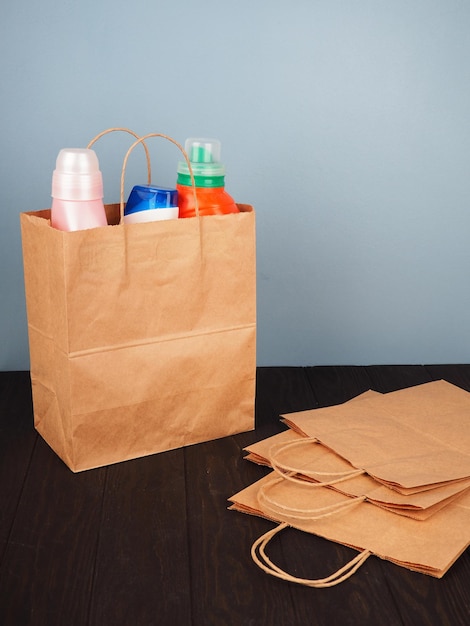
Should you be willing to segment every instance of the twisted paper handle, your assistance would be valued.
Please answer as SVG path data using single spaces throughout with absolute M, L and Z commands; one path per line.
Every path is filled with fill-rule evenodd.
M 366 472 L 362 469 L 354 469 L 342 472 L 325 472 L 297 467 L 280 462 L 277 457 L 286 450 L 295 447 L 315 443 L 321 443 L 315 438 L 303 438 L 294 442 L 273 444 L 269 450 L 270 463 L 273 469 L 282 477 L 293 482 L 301 484 L 308 484 L 310 488 L 314 488 L 334 485 L 348 480 L 353 477 L 361 475 Z M 319 481 L 315 478 L 318 476 L 337 476 L 331 480 Z M 300 474 L 315 479 L 314 483 L 307 482 L 303 479 L 296 476 Z
M 178 142 L 167 135 L 160 133 L 150 133 L 142 137 L 130 129 L 123 127 L 115 127 L 104 130 L 94 137 L 86 147 L 90 149 L 99 139 L 108 134 L 114 132 L 127 132 L 137 139 L 129 148 L 125 156 L 121 172 L 120 193 L 120 220 L 122 224 L 124 213 L 124 191 L 125 173 L 129 156 L 137 145 L 142 144 L 146 153 L 147 169 L 147 174 L 148 184 L 151 184 L 151 166 L 150 155 L 145 140 L 152 137 L 161 137 L 171 142 L 181 151 L 188 166 L 194 195 L 196 216 L 199 217 L 199 209 L 195 181 L 191 164 L 188 156 L 184 149 Z
M 277 534 L 289 526 L 287 523 L 282 523 L 275 528 L 262 535 L 253 544 L 251 550 L 251 555 L 253 560 L 262 570 L 271 575 L 280 579 L 310 587 L 321 588 L 332 587 L 346 580 L 356 572 L 371 554 L 367 549 L 361 552 L 344 566 L 329 576 L 321 579 L 309 579 L 297 577 L 290 574 L 273 563 L 266 554 L 266 547 L 272 538 Z
M 310 509 L 293 507 L 285 505 L 268 496 L 267 493 L 277 484 L 281 483 L 287 476 L 273 479 L 261 486 L 258 492 L 258 501 L 263 508 L 274 514 L 280 514 L 287 518 L 305 519 L 314 521 L 328 517 L 353 507 L 358 504 L 366 500 L 366 496 L 360 496 L 323 507 Z M 311 484 L 305 481 L 298 481 L 302 486 L 311 487 Z
M 88 149 L 91 149 L 94 144 L 102 137 L 113 132 L 126 132 L 138 139 L 141 137 L 138 134 L 131 130 L 127 128 L 123 127 L 114 127 L 105 130 L 98 134 L 91 140 L 87 146 Z M 150 156 L 147 145 L 143 141 L 143 145 L 146 155 L 148 179 L 148 184 L 152 183 L 151 182 L 151 165 Z

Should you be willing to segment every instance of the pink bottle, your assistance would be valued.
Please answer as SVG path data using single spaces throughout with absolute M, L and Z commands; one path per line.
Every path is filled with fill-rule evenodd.
M 103 184 L 98 159 L 94 151 L 89 149 L 62 149 L 59 153 L 52 179 L 52 192 L 51 225 L 55 228 L 65 231 L 73 231 L 94 228 L 108 225 L 103 202 Z

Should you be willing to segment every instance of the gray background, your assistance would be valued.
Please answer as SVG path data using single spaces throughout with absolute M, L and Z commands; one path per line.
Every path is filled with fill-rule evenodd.
M 187 136 L 213 136 L 222 140 L 222 157 L 227 169 L 226 188 L 240 202 L 253 204 L 257 212 L 258 365 L 276 365 L 469 362 L 470 164 L 470 3 L 456 0 L 367 0 L 217 1 L 81 0 L 4 0 L 0 20 L 0 138 L 2 150 L 0 190 L 2 225 L 0 232 L 0 370 L 29 368 L 19 224 L 19 212 L 50 207 L 50 184 L 57 154 L 62 147 L 82 147 L 98 132 L 111 126 L 127 126 L 139 133 L 164 132 L 183 143 Z M 95 147 L 103 170 L 107 202 L 118 201 L 118 175 L 129 139 L 122 135 L 104 139 Z M 152 144 L 154 182 L 172 186 L 179 156 L 175 147 L 159 140 Z M 128 186 L 145 180 L 145 161 L 136 151 L 129 165 Z

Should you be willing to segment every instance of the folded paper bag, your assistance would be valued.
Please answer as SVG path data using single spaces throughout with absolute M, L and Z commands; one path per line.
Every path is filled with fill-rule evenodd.
M 470 488 L 470 479 L 454 482 L 423 491 L 405 495 L 393 490 L 378 482 L 364 472 L 356 470 L 349 463 L 327 448 L 291 430 L 288 430 L 251 445 L 245 449 L 250 453 L 244 458 L 256 463 L 273 467 L 280 475 L 292 480 L 310 481 L 312 488 L 323 485 L 329 486 L 348 496 L 355 497 L 363 496 L 370 502 L 396 513 L 418 519 L 425 519 L 447 505 L 452 499 L 460 496 L 466 489 Z
M 281 525 L 267 534 L 265 545 L 277 531 L 289 526 L 356 549 L 364 554 L 360 564 L 371 554 L 411 570 L 441 578 L 470 544 L 470 492 L 464 495 L 424 522 L 399 516 L 364 501 L 354 501 L 340 493 L 324 487 L 313 491 L 291 481 L 274 479 L 271 473 L 230 498 L 232 510 L 264 517 Z M 292 513 L 292 509 L 321 512 L 297 516 Z M 259 494 L 270 495 L 278 504 L 273 506 Z M 261 538 L 254 545 L 258 546 L 265 541 Z
M 106 205 L 109 227 L 65 233 L 50 227 L 50 210 L 20 214 L 21 222 L 35 427 L 71 470 L 80 471 L 253 429 L 256 355 L 255 270 L 255 216 L 251 205 L 239 205 L 240 214 L 158 222 L 127 226 L 119 222 L 123 212 L 123 191 L 120 205 Z
M 302 437 L 307 436 L 303 433 L 291 428 L 287 430 L 244 448 L 250 453 L 244 458 L 246 459 L 262 465 L 270 465 L 270 450 L 272 445 L 277 445 L 283 443 L 289 443 Z M 354 402 L 378 395 L 382 395 L 377 392 L 369 390 L 352 398 L 347 402 Z M 289 426 L 290 425 L 287 420 L 286 422 Z
M 409 493 L 452 481 L 470 478 L 470 393 L 441 380 L 373 397 L 369 397 L 337 406 L 310 410 L 283 416 L 288 426 L 309 437 L 316 438 L 323 444 L 351 463 L 353 467 L 365 470 L 369 475 L 402 493 Z

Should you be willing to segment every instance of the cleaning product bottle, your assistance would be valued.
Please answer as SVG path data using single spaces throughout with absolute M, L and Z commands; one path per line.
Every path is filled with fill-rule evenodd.
M 188 155 L 194 175 L 200 216 L 223 214 L 238 213 L 239 210 L 233 199 L 225 190 L 225 166 L 220 162 L 221 144 L 218 139 L 188 138 L 185 143 L 185 150 Z M 177 171 L 177 183 L 179 214 L 180 218 L 196 216 L 193 189 L 189 169 L 186 161 L 179 161 Z
M 55 228 L 65 231 L 73 231 L 94 228 L 108 225 L 103 202 L 103 190 L 102 175 L 99 169 L 99 163 L 95 152 L 90 149 L 62 149 L 59 153 L 52 179 L 52 192 L 51 225 Z
M 134 186 L 130 194 L 124 210 L 124 223 L 128 224 L 133 223 L 139 223 L 178 218 L 177 191 L 174 189 L 163 187 L 158 187 L 149 184 Z

